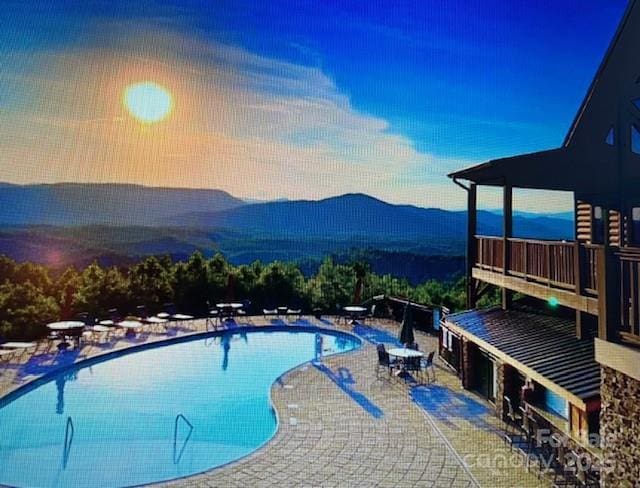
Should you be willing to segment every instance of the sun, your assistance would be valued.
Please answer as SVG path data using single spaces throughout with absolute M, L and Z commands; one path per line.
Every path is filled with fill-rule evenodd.
M 161 121 L 165 119 L 169 116 L 173 109 L 174 104 L 172 95 L 166 88 L 154 82 L 148 81 L 142 81 L 130 85 L 125 88 L 123 96 L 123 103 L 131 115 L 141 122 L 147 124 L 153 124 Z

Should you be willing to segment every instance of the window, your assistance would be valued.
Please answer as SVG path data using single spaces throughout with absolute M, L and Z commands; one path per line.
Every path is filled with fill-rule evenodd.
M 633 153 L 640 155 L 640 127 L 636 124 L 632 124 L 631 129 L 631 149 Z
M 598 244 L 603 244 L 605 239 L 604 211 L 602 206 L 596 206 L 593 208 L 592 229 L 592 239 L 593 243 Z
M 631 211 L 631 243 L 636 246 L 640 246 L 640 207 L 633 207 Z
M 565 419 L 569 419 L 569 405 L 567 401 L 563 398 L 551 391 L 545 388 L 544 393 L 544 407 L 546 411 L 552 412 L 556 414 Z
M 611 127 L 608 132 L 605 140 L 606 144 L 612 146 L 615 144 L 615 134 L 614 129 L 615 128 Z

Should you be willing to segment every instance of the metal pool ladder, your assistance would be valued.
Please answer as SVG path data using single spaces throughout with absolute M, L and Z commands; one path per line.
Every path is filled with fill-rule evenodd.
M 65 434 L 63 456 L 63 469 L 66 469 L 68 462 L 70 452 L 74 436 L 74 425 L 71 416 L 68 415 L 65 430 Z
M 192 434 L 194 427 L 181 412 L 175 417 L 174 427 L 173 450 L 173 461 L 175 465 L 179 463 L 184 452 L 187 444 Z M 179 423 L 180 419 L 187 425 L 189 429 L 186 437 L 182 443 L 182 446 L 178 453 L 177 446 L 177 439 Z

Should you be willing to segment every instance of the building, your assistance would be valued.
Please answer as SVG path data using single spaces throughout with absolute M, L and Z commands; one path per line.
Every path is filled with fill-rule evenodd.
M 491 161 L 452 173 L 450 177 L 468 192 L 468 247 L 467 251 L 468 311 L 446 316 L 441 335 L 441 356 L 457 370 L 465 388 L 474 389 L 496 404 L 496 413 L 504 417 L 507 396 L 517 405 L 522 385 L 531 379 L 534 387 L 530 398 L 553 427 L 584 448 L 597 450 L 604 459 L 603 486 L 636 486 L 640 479 L 640 330 L 640 0 L 631 0 L 607 53 L 560 148 Z M 574 242 L 520 239 L 513 236 L 512 197 L 514 188 L 573 191 L 575 206 L 575 238 Z M 478 185 L 501 186 L 503 193 L 503 236 L 496 237 L 477 236 L 476 199 Z M 485 310 L 474 309 L 478 299 L 489 285 L 502 288 L 502 307 Z

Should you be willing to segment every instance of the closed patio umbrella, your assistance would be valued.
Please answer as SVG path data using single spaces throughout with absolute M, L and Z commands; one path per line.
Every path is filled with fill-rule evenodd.
M 405 307 L 402 324 L 400 332 L 399 339 L 402 344 L 413 344 L 415 341 L 413 326 L 413 321 L 411 305 L 410 301 L 408 301 Z

